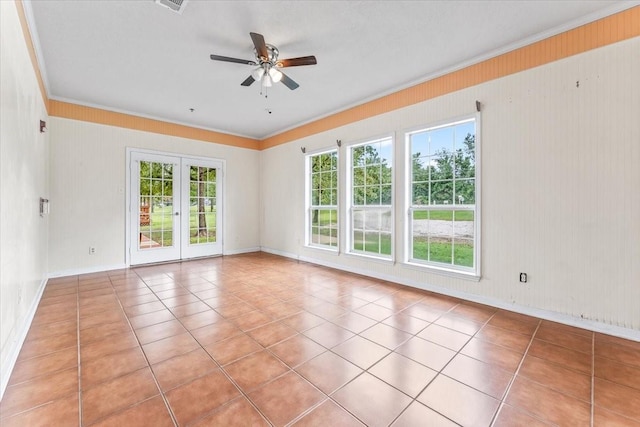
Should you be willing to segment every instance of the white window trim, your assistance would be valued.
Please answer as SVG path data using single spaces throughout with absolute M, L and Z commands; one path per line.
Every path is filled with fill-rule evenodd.
M 323 148 L 305 153 L 305 185 L 304 189 L 305 195 L 305 247 L 325 251 L 332 253 L 340 253 L 341 231 L 342 225 L 340 211 L 340 197 L 341 193 L 340 186 L 340 150 L 334 146 L 330 148 Z M 336 152 L 337 158 L 337 167 L 336 171 L 338 183 L 336 190 L 337 191 L 336 200 L 337 204 L 325 207 L 335 209 L 338 222 L 337 238 L 337 243 L 335 247 L 327 245 L 316 244 L 312 243 L 311 234 L 310 214 L 312 206 L 311 203 L 311 193 L 310 189 L 311 181 L 311 157 L 333 152 Z
M 396 251 L 395 247 L 396 233 L 395 219 L 396 181 L 395 176 L 396 166 L 396 139 L 394 133 L 387 133 L 382 135 L 352 142 L 346 145 L 346 150 L 345 185 L 344 189 L 346 210 L 345 211 L 345 220 L 346 228 L 344 233 L 345 237 L 344 254 L 355 258 L 368 259 L 388 264 L 394 264 Z M 357 251 L 352 250 L 353 220 L 353 209 L 357 207 L 353 205 L 353 189 L 352 170 L 353 166 L 352 149 L 356 147 L 378 142 L 384 140 L 391 140 L 392 150 L 391 168 L 392 166 L 391 199 L 390 211 L 391 213 L 391 253 L 389 256 Z
M 422 263 L 418 263 L 407 260 L 401 264 L 406 268 L 417 271 L 425 272 L 425 271 L 443 276 L 474 281 L 478 283 L 482 277 L 474 272 L 467 272 L 455 269 L 446 268 L 446 267 L 433 264 L 434 265 L 426 265 Z
M 404 243 L 404 254 L 403 265 L 412 269 L 422 270 L 457 278 L 469 279 L 475 281 L 479 281 L 481 277 L 481 239 L 481 215 L 482 161 L 481 156 L 482 138 L 481 125 L 482 127 L 481 112 L 464 115 L 405 130 L 405 153 L 404 157 L 405 165 L 405 210 Z M 476 131 L 475 138 L 475 199 L 474 230 L 474 268 L 458 267 L 449 267 L 445 264 L 426 262 L 418 262 L 412 259 L 412 244 L 413 240 L 412 229 L 412 162 L 410 144 L 410 136 L 414 133 L 446 127 L 469 120 L 474 118 Z

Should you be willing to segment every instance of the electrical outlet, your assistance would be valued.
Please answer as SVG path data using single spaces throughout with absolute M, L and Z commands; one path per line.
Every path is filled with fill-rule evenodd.
M 519 281 L 522 283 L 527 283 L 527 273 L 520 273 L 520 276 Z
M 89 247 L 89 254 L 92 255 L 96 253 L 96 248 L 94 247 Z

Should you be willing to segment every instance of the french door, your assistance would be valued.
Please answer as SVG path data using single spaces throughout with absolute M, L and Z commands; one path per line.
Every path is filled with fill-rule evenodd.
M 134 265 L 217 255 L 222 254 L 222 162 L 210 159 L 184 157 L 144 152 L 130 151 L 130 181 L 129 236 L 130 264 Z

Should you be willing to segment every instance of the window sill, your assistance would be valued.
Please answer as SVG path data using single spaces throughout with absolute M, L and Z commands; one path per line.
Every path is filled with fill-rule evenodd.
M 395 264 L 393 258 L 380 257 L 364 253 L 356 252 L 345 252 L 344 255 L 356 259 L 360 259 L 364 260 L 377 262 L 382 264 L 391 265 Z
M 339 255 L 339 251 L 338 248 L 312 245 L 305 245 L 304 248 L 307 249 L 316 250 L 336 255 Z
M 473 272 L 468 272 L 430 265 L 421 264 L 409 261 L 408 261 L 401 264 L 407 268 L 418 271 L 425 272 L 461 279 L 472 281 L 479 282 L 482 276 Z

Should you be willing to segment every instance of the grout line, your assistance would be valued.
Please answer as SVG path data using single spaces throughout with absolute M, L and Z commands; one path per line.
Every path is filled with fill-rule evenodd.
M 278 319 L 274 319 L 270 314 L 265 312 L 261 309 L 252 305 L 256 309 L 274 320 L 246 331 L 242 330 L 242 333 L 260 345 L 264 349 L 259 351 L 265 351 L 282 363 L 288 368 L 287 372 L 279 375 L 256 387 L 255 389 L 263 387 L 290 373 L 293 373 L 301 378 L 326 398 L 304 411 L 293 419 L 288 422 L 287 427 L 314 410 L 330 398 L 329 396 L 306 378 L 297 372 L 295 368 L 291 367 L 279 358 L 271 349 L 276 345 L 293 337 L 300 335 L 315 342 L 298 330 L 281 322 L 284 319 L 302 312 L 312 314 L 321 318 L 326 322 L 330 322 L 327 319 L 307 311 L 303 308 L 301 308 L 294 304 L 290 304 L 300 309 L 300 311 L 285 317 Z M 268 347 L 265 347 L 248 334 L 249 331 L 278 322 L 296 331 L 296 334 L 291 337 L 288 337 L 278 342 L 272 344 Z M 273 425 L 266 416 L 253 402 L 231 378 L 221 366 L 221 370 L 225 373 L 247 399 L 250 403 L 270 425 Z M 256 353 L 257 351 L 241 357 L 229 363 L 230 364 Z M 321 344 L 316 342 L 319 345 L 325 349 L 321 354 L 323 354 L 330 350 Z M 316 355 L 310 359 L 298 365 L 299 366 L 320 355 Z M 287 302 L 279 298 L 275 297 L 282 303 L 287 304 Z M 251 305 L 248 301 L 242 300 L 245 303 Z M 233 320 L 225 319 L 234 323 Z
M 81 373 L 82 375 L 81 353 L 80 348 L 81 344 L 80 331 L 80 291 L 79 276 L 76 276 L 77 283 L 76 304 L 76 318 L 77 326 L 76 324 L 77 340 L 77 353 L 78 375 L 78 418 L 79 426 L 83 426 L 83 415 L 82 392 L 82 380 Z
M 248 393 L 246 393 L 216 360 L 207 352 L 199 341 L 192 336 L 196 341 L 200 347 L 213 362 L 217 365 L 219 370 L 236 388 L 239 392 L 246 400 L 256 411 L 269 425 L 273 426 L 266 415 L 255 405 L 253 401 L 249 398 Z M 224 404 L 203 415 L 195 421 L 202 419 L 215 412 L 220 408 L 230 402 L 229 401 Z M 261 385 L 260 387 L 274 380 L 279 378 L 289 372 L 288 371 L 280 375 Z M 239 360 L 250 355 L 257 353 L 258 352 L 254 352 L 240 358 L 236 360 Z M 237 397 L 231 400 L 239 399 Z M 191 330 L 187 332 L 191 334 Z M 244 331 L 243 334 L 248 335 Z
M 317 403 L 308 408 L 301 413 L 296 416 L 291 420 L 285 424 L 285 427 L 290 427 L 292 426 L 306 416 L 325 403 L 329 401 L 333 402 L 333 400 L 327 395 L 321 391 L 320 392 L 324 394 L 324 398 Z M 313 386 L 308 380 L 300 375 L 301 378 L 308 382 Z
M 332 392 L 328 397 L 331 401 L 361 422 L 366 425 L 357 415 L 350 411 L 342 405 L 332 397 L 336 392 L 353 382 L 360 377 L 365 373 L 367 373 L 403 394 L 410 398 L 411 402 L 392 420 L 390 424 L 392 424 L 416 401 L 418 396 L 435 380 L 439 373 L 421 389 L 421 391 L 417 393 L 415 398 L 407 394 L 393 385 L 379 378 L 373 374 L 368 371 L 383 359 L 387 357 L 392 353 L 395 353 L 412 361 L 428 368 L 435 371 L 435 370 L 425 365 L 399 353 L 396 353 L 396 349 L 405 343 L 413 338 L 423 338 L 416 336 L 420 333 L 427 328 L 435 323 L 439 319 L 446 314 L 451 312 L 454 308 L 461 304 L 460 303 L 456 303 L 447 310 L 442 312 L 442 314 L 437 317 L 432 322 L 426 320 L 415 317 L 417 320 L 421 320 L 429 324 L 413 334 L 388 325 L 394 329 L 397 329 L 401 332 L 407 333 L 407 334 L 412 336 L 406 340 L 394 349 L 390 350 L 390 353 L 378 360 L 367 369 L 363 369 L 356 365 L 351 361 L 339 354 L 334 352 L 332 349 L 345 342 L 354 337 L 352 337 L 338 344 L 327 350 L 333 354 L 343 359 L 349 363 L 353 364 L 363 371 L 357 375 L 346 383 L 342 385 Z M 374 319 L 377 323 L 368 328 L 361 332 L 353 335 L 358 336 L 375 344 L 383 346 L 370 340 L 365 337 L 361 336 L 361 333 L 380 324 L 384 324 L 383 322 L 392 316 L 397 315 L 414 305 L 419 303 L 424 300 L 420 299 L 400 310 L 381 320 Z M 326 322 L 333 323 L 330 319 L 323 318 Z M 356 311 L 350 310 L 348 311 L 352 313 L 359 314 Z M 374 305 L 376 300 L 368 302 Z M 335 325 L 344 329 L 349 330 L 339 325 L 335 324 Z M 445 415 L 439 414 L 448 419 Z M 408 314 L 406 314 L 407 316 L 414 317 Z M 455 354 L 450 360 L 455 357 Z M 442 369 L 443 369 L 447 366 L 445 365 Z M 432 344 L 440 345 L 436 343 Z M 370 286 L 363 288 L 365 289 Z M 380 299 L 385 297 L 381 297 Z
M 185 329 L 190 336 L 196 341 L 200 349 L 202 349 L 205 353 L 215 364 L 218 368 L 221 373 L 233 384 L 240 393 L 267 423 L 273 425 L 268 419 L 265 414 L 264 415 L 249 397 L 228 373 L 224 370 L 222 365 L 217 361 L 209 354 L 201 343 L 195 338 L 190 330 L 186 328 L 181 319 L 174 315 L 170 308 L 166 306 L 166 305 L 162 299 L 157 298 L 174 317 Z M 184 289 L 189 293 L 197 298 L 201 302 L 205 304 L 213 311 L 217 314 L 221 316 L 225 320 L 229 320 L 219 314 L 214 308 L 210 306 L 206 303 L 200 298 L 188 289 L 181 285 L 177 279 L 173 277 L 169 276 L 176 285 Z M 200 420 L 212 414 L 222 407 L 229 403 L 238 398 L 235 398 L 204 414 L 200 417 L 191 421 L 194 422 Z M 178 424 L 173 415 L 173 413 L 167 400 L 166 399 L 162 390 L 158 385 L 161 394 L 165 403 L 169 409 L 175 424 L 177 426 Z M 141 279 L 156 297 L 157 297 L 156 293 L 151 286 L 147 285 L 143 278 L 141 277 Z M 208 373 L 196 378 L 191 380 L 176 387 L 179 387 L 183 385 L 194 381 L 208 374 Z M 151 365 L 147 359 L 151 371 L 155 381 L 157 382 L 155 374 L 151 368 Z M 241 330 L 243 334 L 251 338 L 246 332 Z M 208 280 L 206 281 L 217 287 L 217 286 Z M 273 379 L 281 377 L 281 375 Z M 178 358 L 179 356 L 173 356 Z M 165 362 L 163 361 L 158 363 Z M 137 340 L 137 334 L 136 337 Z M 143 352 L 144 355 L 144 349 Z M 146 353 L 145 356 L 146 359 Z
M 437 374 L 430 382 L 426 384 L 424 388 L 417 394 L 412 403 L 417 401 L 418 396 L 420 396 L 439 375 L 443 375 L 447 377 L 468 387 L 478 391 L 492 398 L 494 397 L 482 391 L 478 390 L 470 385 L 461 382 L 456 379 L 449 377 L 445 374 L 443 372 L 447 367 L 457 356 L 461 354 L 462 349 L 477 335 L 479 331 L 483 329 L 496 314 L 500 310 L 496 310 L 488 319 L 483 322 L 481 327 L 470 336 L 470 337 L 461 348 L 456 351 L 454 356 L 452 356 L 449 360 L 441 369 Z M 444 316 L 448 314 L 453 314 L 453 310 L 457 307 L 463 304 L 463 302 L 459 302 L 452 307 L 437 318 L 428 326 L 423 329 L 415 335 L 417 337 L 418 334 L 426 329 L 431 325 L 435 324 L 449 330 L 467 335 L 460 331 L 436 324 L 435 322 Z M 443 414 L 437 411 L 433 408 L 430 407 L 428 408 L 448 419 L 451 419 Z M 398 417 L 406 411 L 407 407 Z M 471 320 L 476 323 L 481 323 L 474 320 Z M 494 415 L 494 418 L 497 413 L 497 411 Z M 450 421 L 455 422 L 454 419 Z M 433 344 L 441 345 L 437 343 Z M 432 342 L 427 340 L 425 341 Z M 447 347 L 441 346 L 447 348 Z
M 390 425 L 397 421 L 407 410 L 408 408 L 416 402 L 418 398 L 435 380 L 452 360 L 458 355 L 461 350 L 466 344 L 462 348 L 457 351 L 441 369 L 440 371 L 436 371 L 436 375 L 417 393 L 415 397 L 409 396 L 411 398 L 411 402 L 391 421 Z M 417 335 L 436 323 L 435 322 L 441 318 L 445 315 L 451 313 L 461 303 L 457 303 L 437 317 L 426 326 L 417 332 L 410 338 L 401 345 L 407 342 L 413 338 L 424 339 Z M 410 360 L 423 366 L 425 366 L 429 369 L 435 371 L 435 370 L 421 363 L 399 353 L 397 354 Z M 432 408 L 428 408 L 437 413 L 446 419 L 451 420 L 448 417 Z M 423 300 L 421 300 L 411 305 L 414 305 Z M 472 338 L 472 335 L 467 342 Z M 389 384 L 391 386 L 395 388 L 393 385 Z M 432 342 L 428 340 L 424 341 Z M 440 345 L 436 343 L 432 344 Z M 449 349 L 443 346 L 441 347 Z M 423 318 L 419 320 L 424 320 Z M 459 332 L 458 330 L 454 332 Z M 393 351 L 395 354 L 395 349 Z M 382 381 L 386 383 L 383 379 Z M 449 329 L 443 326 L 442 327 Z M 410 314 L 406 314 L 410 316 Z M 417 402 L 421 404 L 421 402 Z M 440 326 L 442 325 L 435 325 Z M 450 330 L 454 331 L 453 329 Z M 453 420 L 450 421 L 454 422 Z
M 152 375 L 153 380 L 166 407 L 173 423 L 175 427 L 179 425 L 166 397 L 164 394 L 152 369 L 151 364 L 139 340 L 134 328 L 132 326 L 128 316 L 125 311 L 117 292 L 114 287 L 114 295 L 116 298 L 121 311 L 125 318 L 127 323 L 137 342 L 140 350 L 147 363 L 147 367 Z M 109 415 L 113 415 L 138 405 L 152 398 L 152 397 L 136 403 L 135 404 Z M 133 271 L 145 284 L 145 286 L 149 287 L 143 279 L 139 276 L 137 272 Z M 154 291 L 150 288 L 149 288 L 152 292 Z M 124 375 L 130 374 L 130 372 Z
M 596 333 L 592 331 L 592 342 L 591 375 L 591 388 L 590 392 L 591 396 L 590 426 L 594 427 L 595 421 L 595 361 L 595 337 Z
M 301 378 L 308 383 L 315 389 L 320 393 L 326 397 L 316 404 L 299 414 L 292 420 L 287 423 L 288 426 L 296 422 L 314 410 L 328 400 L 343 408 L 347 412 L 351 414 L 356 419 L 360 420 L 357 416 L 349 411 L 337 402 L 331 398 L 331 396 L 318 388 L 318 387 L 306 378 L 300 374 L 293 368 L 286 364 L 287 363 L 281 362 L 288 368 L 288 371 L 271 379 L 258 387 L 263 387 L 268 384 L 272 383 L 278 379 L 290 373 L 293 373 Z M 302 312 L 311 314 L 320 317 L 325 321 L 322 323 L 330 323 L 342 328 L 350 332 L 352 332 L 345 328 L 332 322 L 331 320 L 306 310 L 300 307 L 300 311 L 292 315 L 294 315 Z M 279 343 L 275 343 L 268 347 L 264 347 L 259 343 L 263 347 L 264 351 L 266 351 L 272 356 L 279 360 L 281 359 L 270 349 Z M 331 351 L 331 349 L 326 347 L 320 343 L 316 343 L 325 349 L 322 354 L 329 352 L 343 359 L 352 364 L 354 364 L 350 361 L 349 361 L 340 355 Z M 253 403 L 249 398 L 241 389 L 238 385 L 237 387 L 250 402 L 259 413 L 268 421 L 268 419 Z M 362 375 L 362 374 L 368 370 L 364 370 L 355 377 L 335 390 L 334 392 L 343 387 Z M 315 342 L 315 341 L 305 335 L 300 331 L 294 328 L 291 329 L 297 330 L 295 336 L 300 335 Z M 339 306 L 336 304 L 334 304 L 341 308 L 343 308 L 348 311 L 344 315 L 355 312 L 345 307 Z M 269 324 L 281 321 L 283 319 L 277 319 L 272 322 L 267 323 Z M 321 355 L 318 355 L 302 363 L 301 365 Z M 325 303 L 331 303 L 322 298 L 316 297 L 320 299 Z M 243 331 L 244 334 L 250 338 L 253 338 L 246 332 L 248 331 Z M 303 292 L 307 295 L 314 297 L 314 295 Z M 236 360 L 239 360 L 250 355 L 246 355 Z M 281 303 L 288 303 L 285 301 L 281 300 Z M 290 338 L 290 337 L 280 341 L 280 342 L 284 341 Z M 376 320 L 377 324 L 382 322 Z M 243 300 L 244 303 L 251 304 Z M 354 336 L 359 336 L 359 334 L 354 334 Z M 226 373 L 221 366 L 221 370 Z M 260 309 L 254 306 L 257 309 L 261 311 Z M 235 381 L 232 382 L 235 384 Z M 372 327 L 376 325 L 374 324 Z M 346 342 L 346 340 L 342 342 Z
M 496 412 L 495 412 L 489 425 L 492 426 L 494 425 L 500 412 L 501 411 L 504 404 L 504 399 L 505 399 L 512 382 L 515 378 L 516 373 L 514 373 L 503 394 L 499 404 Z M 487 321 L 485 325 L 485 326 L 495 317 L 499 310 L 497 310 Z M 523 354 L 523 360 L 525 356 Z M 530 345 L 531 343 L 531 339 L 529 344 Z M 526 355 L 526 350 L 525 353 Z
M 506 399 L 510 392 L 513 385 L 528 354 L 528 352 L 542 323 L 542 319 L 538 319 L 538 323 L 535 330 L 532 334 L 528 344 L 518 365 L 504 393 L 500 403 L 500 410 L 506 403 Z M 499 411 L 497 411 L 494 416 L 490 425 L 494 427 Z M 538 419 L 538 417 L 531 414 L 534 418 Z
M 329 401 L 341 408 L 356 419 L 360 421 L 358 417 L 334 399 L 333 396 L 337 391 L 345 387 L 360 377 L 366 372 L 373 376 L 369 371 L 382 360 L 393 353 L 397 354 L 423 366 L 427 366 L 408 357 L 396 352 L 397 348 L 403 345 L 408 341 L 414 338 L 425 339 L 417 335 L 432 325 L 447 314 L 451 314 L 454 309 L 465 302 L 459 301 L 451 306 L 448 310 L 441 312 L 433 321 L 429 321 L 416 317 L 417 320 L 421 320 L 427 324 L 424 328 L 419 329 L 416 333 L 412 333 L 399 330 L 411 336 L 393 349 L 389 349 L 384 346 L 389 352 L 366 369 L 344 384 L 339 387 L 330 394 L 325 393 L 317 388 L 317 386 L 296 371 L 296 369 L 283 362 L 284 366 L 288 368 L 285 372 L 275 377 L 251 390 L 251 392 L 272 383 L 286 375 L 292 372 L 300 377 L 311 385 L 314 389 L 319 391 L 325 397 L 317 403 L 306 409 L 291 420 L 286 425 L 290 425 L 298 421 L 303 418 L 323 404 Z M 249 397 L 230 376 L 225 370 L 222 365 L 215 360 L 205 349 L 203 345 L 193 336 L 192 331 L 185 327 L 186 332 L 198 343 L 198 349 L 204 350 L 207 355 L 214 363 L 223 374 L 236 388 L 241 395 L 232 399 L 191 421 L 194 422 L 201 420 L 217 412 L 222 408 L 239 399 L 245 398 L 249 403 L 268 424 L 273 425 L 266 416 L 253 402 Z M 442 373 L 452 361 L 455 358 L 459 355 L 464 348 L 501 310 L 498 309 L 482 323 L 470 318 L 460 315 L 461 318 L 466 319 L 481 324 L 481 327 L 472 334 L 464 334 L 470 337 L 461 348 L 456 351 L 430 381 L 417 393 L 415 398 L 411 396 L 407 395 L 411 400 L 408 404 L 390 423 L 396 422 L 417 399 L 431 384 L 439 375 L 446 375 Z M 499 413 L 506 404 L 506 400 L 521 369 L 542 323 L 538 317 L 538 323 L 530 338 L 529 342 L 513 375 L 508 384 L 501 398 L 496 399 L 499 403 L 498 407 L 491 420 L 491 425 L 495 425 Z M 78 378 L 79 408 L 79 415 L 80 425 L 82 425 L 82 403 L 81 370 L 80 335 L 80 287 L 79 276 L 77 276 L 77 292 L 76 297 L 77 319 L 78 359 Z M 341 328 L 348 329 L 335 323 L 335 318 L 332 320 L 306 310 L 304 308 L 276 297 L 281 303 L 293 305 L 301 309 L 299 312 L 274 320 L 271 315 L 243 298 L 238 297 L 243 303 L 248 304 L 268 316 L 272 319 L 268 324 L 279 322 L 281 324 L 283 319 L 300 313 L 308 313 L 312 315 L 320 317 L 326 323 L 333 324 Z M 183 283 L 186 278 L 180 275 L 183 263 L 180 263 L 177 270 L 159 272 L 162 276 L 166 276 L 171 280 L 167 283 L 174 283 L 176 290 L 179 286 L 190 294 L 195 296 L 201 302 L 205 302 L 187 287 Z M 595 333 L 592 333 L 592 340 L 591 347 L 592 351 L 591 382 L 591 427 L 594 427 L 594 405 L 595 383 Z M 143 349 L 143 355 L 151 372 L 156 386 L 175 425 L 178 425 L 177 420 L 165 395 L 160 386 L 149 361 Z M 372 319 L 376 322 L 368 328 L 353 335 L 363 338 L 376 344 L 381 345 L 361 335 L 363 333 L 369 329 L 381 324 L 386 320 L 393 316 L 403 313 L 408 316 L 415 317 L 404 312 L 409 308 L 423 301 L 422 298 L 385 318 L 380 320 Z M 320 299 L 325 303 L 331 303 L 345 310 L 345 315 L 350 313 L 359 314 L 353 309 L 336 304 L 321 297 L 315 296 L 318 292 L 324 296 L 321 289 L 306 289 L 302 291 L 302 295 Z M 134 269 L 130 269 L 142 282 L 146 287 L 161 303 L 183 327 L 182 319 L 177 317 L 165 304 L 164 300 L 157 297 L 156 291 L 150 286 L 144 280 Z M 118 295 L 118 292 L 114 292 L 120 308 L 123 313 L 136 340 L 140 349 L 142 350 L 142 346 L 131 324 Z M 250 280 L 259 278 L 252 276 L 243 276 L 236 281 L 259 291 L 259 287 L 252 285 Z M 271 344 L 268 348 L 259 343 L 261 348 L 259 351 L 263 351 L 279 360 L 281 359 L 272 351 L 272 347 L 278 343 Z M 150 399 L 145 399 L 144 401 L 138 402 L 123 409 L 107 415 L 103 419 L 115 415 L 136 406 Z M 224 291 L 226 293 L 233 295 L 250 291 L 244 285 L 240 290 Z M 332 349 L 321 346 L 326 349 L 322 354 L 326 352 L 330 352 L 352 364 L 354 363 L 339 354 L 335 353 Z M 177 386 L 178 387 L 192 382 L 209 374 L 210 372 L 190 380 Z M 297 333 L 293 336 L 303 336 L 310 339 L 296 328 L 292 328 Z M 204 280 L 222 290 L 222 287 L 207 279 Z M 242 335 L 252 338 L 247 331 L 240 329 Z M 317 355 L 297 365 L 297 367 L 319 356 Z M 406 395 L 405 393 L 383 380 L 381 381 Z M 375 288 L 378 284 L 372 284 L 361 289 Z M 253 352 L 236 359 L 236 361 L 256 353 L 257 352 Z M 194 273 L 199 277 L 206 272 L 204 270 Z M 368 301 L 367 304 L 379 305 L 374 301 Z M 236 324 L 233 321 L 221 316 L 224 320 Z M 536 415 L 525 412 L 537 419 L 541 419 Z M 115 291 L 111 278 L 109 278 L 111 287 Z M 475 388 L 460 381 L 459 382 L 475 390 Z M 396 291 L 384 296 L 390 296 L 398 293 Z M 442 326 L 442 327 L 453 331 L 457 330 Z M 278 342 L 281 342 L 289 339 L 292 337 L 288 337 Z M 276 288 L 269 288 L 268 291 L 277 290 Z M 163 282 L 153 286 L 158 286 L 164 284 Z M 210 308 L 217 313 L 212 307 L 205 303 Z M 264 324 L 256 327 L 257 328 L 264 326 Z M 441 345 L 435 342 L 434 345 Z M 154 273 L 154 278 L 158 275 Z M 173 357 L 178 357 L 182 355 L 177 355 Z M 282 271 L 278 270 L 279 274 Z M 181 273 L 188 273 L 185 271 Z M 384 306 L 379 307 L 388 308 Z M 233 363 L 234 361 L 226 364 Z M 426 339 L 424 340 L 432 342 Z

